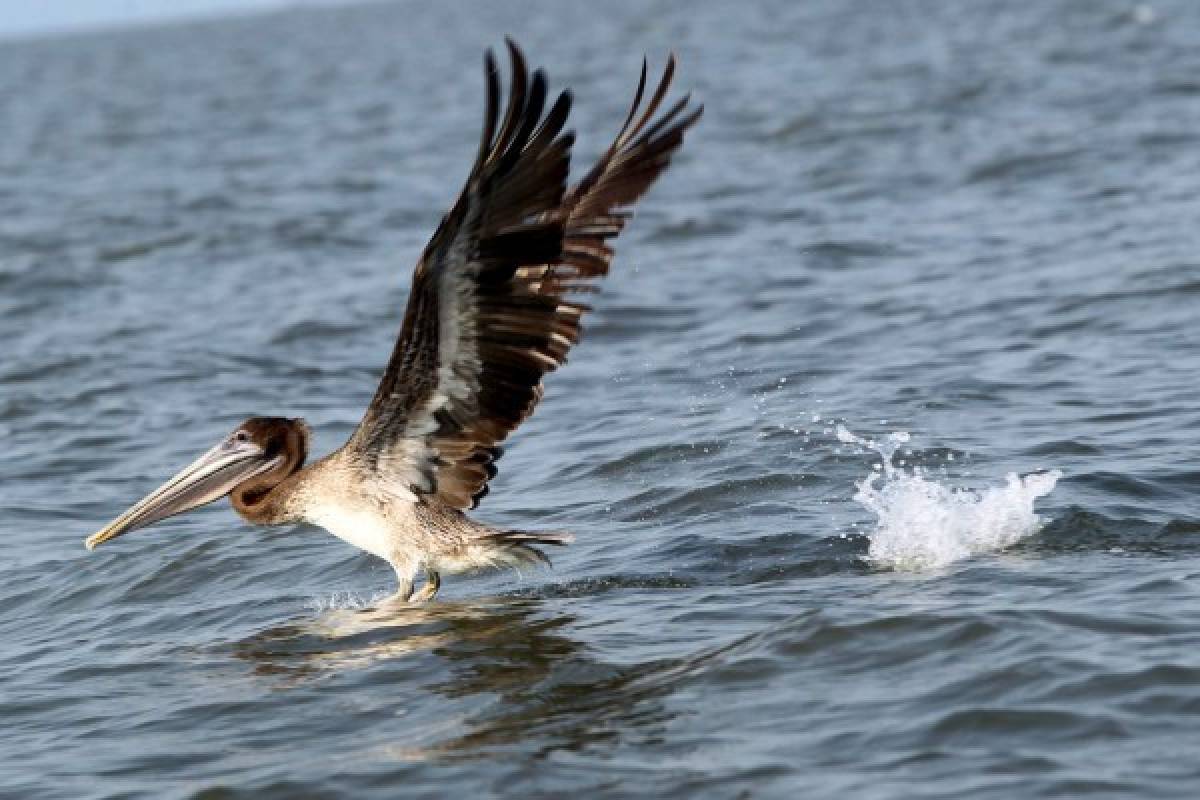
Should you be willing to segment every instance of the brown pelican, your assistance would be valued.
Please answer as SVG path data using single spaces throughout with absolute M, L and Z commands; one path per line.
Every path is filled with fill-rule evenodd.
M 674 76 L 673 56 L 644 109 L 645 61 L 632 106 L 615 140 L 578 184 L 566 185 L 573 132 L 564 131 L 572 96 L 564 90 L 543 115 L 547 89 L 543 71 L 529 73 L 519 48 L 508 40 L 512 78 L 502 119 L 498 71 L 492 53 L 485 55 L 487 95 L 483 131 L 477 157 L 460 195 L 418 260 L 399 338 L 378 388 L 358 428 L 343 447 L 306 467 L 310 431 L 302 419 L 254 417 L 85 542 L 88 548 L 228 495 L 236 512 L 252 523 L 270 525 L 309 522 L 390 563 L 398 576 L 398 597 L 420 603 L 436 596 L 441 574 L 548 561 L 536 545 L 564 545 L 570 534 L 495 529 L 465 516 L 485 494 L 504 440 L 532 412 L 542 395 L 542 377 L 562 364 L 580 334 L 580 320 L 589 307 L 568 297 L 594 288 L 594 281 L 608 272 L 612 251 L 608 242 L 622 231 L 633 204 L 664 170 L 703 109 L 690 107 L 687 95 L 656 116 Z M 423 570 L 426 583 L 414 597 L 414 580 Z

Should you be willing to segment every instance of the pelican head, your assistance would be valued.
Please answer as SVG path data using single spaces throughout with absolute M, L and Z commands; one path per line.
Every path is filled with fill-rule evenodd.
M 231 493 L 238 512 L 247 517 L 279 483 L 302 466 L 308 448 L 309 430 L 304 420 L 273 417 L 252 417 L 244 422 L 214 447 L 85 541 L 85 546 L 90 550 L 102 543 L 167 518 L 212 502 Z

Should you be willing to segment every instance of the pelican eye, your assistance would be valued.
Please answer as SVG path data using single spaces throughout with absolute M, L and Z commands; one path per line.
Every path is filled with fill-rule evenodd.
M 243 430 L 238 430 L 234 435 L 234 440 L 238 442 L 244 442 L 249 441 L 249 434 Z

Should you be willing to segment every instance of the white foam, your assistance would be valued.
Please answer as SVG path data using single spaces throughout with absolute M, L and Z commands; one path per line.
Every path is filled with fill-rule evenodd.
M 875 451 L 883 461 L 859 485 L 854 499 L 877 517 L 866 558 L 874 564 L 900 570 L 934 570 L 977 554 L 1001 550 L 1035 533 L 1044 522 L 1033 510 L 1036 499 L 1051 493 L 1062 473 L 1056 470 L 1023 476 L 1009 473 L 1005 485 L 979 490 L 956 488 L 940 484 L 919 467 L 899 468 L 891 462 L 897 448 L 911 439 L 906 432 L 891 433 L 885 443 L 861 438 L 839 425 L 836 432 L 839 441 Z

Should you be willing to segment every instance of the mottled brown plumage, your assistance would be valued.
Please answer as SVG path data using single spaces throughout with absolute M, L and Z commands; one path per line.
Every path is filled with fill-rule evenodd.
M 419 599 L 431 598 L 439 585 L 438 572 L 545 559 L 533 544 L 566 544 L 564 534 L 496 531 L 463 515 L 484 496 L 503 442 L 541 400 L 543 375 L 561 366 L 581 333 L 580 322 L 588 307 L 571 296 L 591 290 L 608 269 L 613 254 L 609 242 L 623 230 L 631 206 L 662 172 L 702 110 L 690 108 L 686 96 L 656 117 L 674 76 L 673 56 L 645 108 L 645 62 L 633 104 L 615 140 L 581 181 L 567 188 L 572 133 L 564 129 L 572 101 L 569 92 L 560 93 L 546 112 L 547 84 L 541 69 L 530 74 L 520 50 L 509 40 L 512 75 L 507 104 L 501 117 L 499 73 L 491 53 L 486 54 L 487 103 L 478 155 L 457 201 L 442 221 L 417 264 L 400 335 L 376 393 L 358 428 L 343 448 L 305 468 L 309 434 L 302 421 L 255 417 L 174 480 L 201 484 L 192 494 L 206 498 L 242 471 L 249 476 L 231 488 L 235 509 L 251 522 L 275 524 L 305 519 L 393 563 L 406 597 L 417 572 L 424 568 L 430 578 Z M 125 517 L 162 519 L 161 508 L 138 509 L 154 497 L 171 509 L 181 505 L 179 484 L 170 482 L 89 541 L 90 547 L 134 527 Z
M 448 506 L 463 509 L 476 506 L 496 468 L 497 446 L 531 413 L 540 398 L 542 375 L 560 366 L 580 334 L 580 320 L 587 306 L 567 298 L 571 291 L 591 288 L 590 281 L 607 273 L 612 253 L 606 241 L 620 233 L 628 216 L 625 208 L 643 193 L 666 166 L 700 109 L 685 114 L 686 96 L 645 131 L 674 77 L 673 57 L 649 105 L 638 115 L 646 80 L 644 64 L 633 106 L 617 138 L 585 178 L 568 192 L 565 184 L 573 135 L 562 131 L 572 99 L 564 91 L 544 118 L 545 78 L 535 71 L 530 89 L 521 52 L 510 43 L 514 80 L 503 125 L 496 131 L 499 89 L 494 61 L 487 57 L 488 107 L 478 158 L 452 211 L 446 216 L 418 264 L 402 332 L 380 386 L 351 444 L 372 468 L 414 470 L 409 483 L 420 494 L 434 494 Z M 450 343 L 440 330 L 449 317 L 459 340 Z

